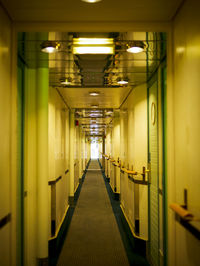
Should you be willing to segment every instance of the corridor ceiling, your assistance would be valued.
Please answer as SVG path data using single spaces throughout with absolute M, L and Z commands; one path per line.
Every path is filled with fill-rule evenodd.
M 95 22 L 131 22 L 129 21 L 145 22 L 149 21 L 154 22 L 170 21 L 172 19 L 183 0 L 145 0 L 141 1 L 137 0 L 103 0 L 100 2 L 91 4 L 83 2 L 80 0 L 36 0 L 32 1 L 22 0 L 1 0 L 2 3 L 7 10 L 9 14 L 14 21 L 23 22 L 86 22 L 90 21 Z
M 28 67 L 47 66 L 49 69 L 49 83 L 50 87 L 55 88 L 70 108 L 76 109 L 76 117 L 87 133 L 94 135 L 102 135 L 105 131 L 106 127 L 112 126 L 113 112 L 118 110 L 134 87 L 143 84 L 147 82 L 148 77 L 152 75 L 160 63 L 163 57 L 162 48 L 166 43 L 165 37 L 161 33 L 145 32 L 121 32 L 99 33 L 60 32 L 50 32 L 37 34 L 31 33 L 21 34 L 21 40 L 19 37 L 19 45 L 18 53 Z M 75 38 L 84 38 L 110 38 L 113 40 L 114 54 L 74 54 L 73 50 Z M 41 46 L 46 40 L 50 40 L 60 44 L 60 48 L 57 52 L 50 54 L 42 53 Z M 127 46 L 136 41 L 142 43 L 145 48 L 143 52 L 137 54 L 127 53 Z M 119 79 L 127 80 L 129 84 L 123 85 L 118 84 Z M 66 85 L 61 84 L 62 79 L 68 79 L 72 82 Z M 94 92 L 98 95 L 89 95 Z
M 49 82 L 51 87 L 55 88 L 68 105 L 76 110 L 76 117 L 88 135 L 103 135 L 106 127 L 111 127 L 114 114 L 121 106 L 131 91 L 136 86 L 145 83 L 150 75 L 156 68 L 160 62 L 161 58 L 159 49 L 164 41 L 159 39 L 157 34 L 149 33 L 148 38 L 146 32 L 122 32 L 92 33 L 88 23 L 88 32 L 84 33 L 76 32 L 49 32 L 48 39 L 60 42 L 61 48 L 59 52 L 49 55 L 47 61 L 49 68 Z M 40 23 L 36 25 L 42 25 L 42 23 L 63 23 L 67 22 L 72 23 L 82 23 L 95 22 L 107 24 L 111 22 L 168 22 L 174 17 L 183 0 L 145 0 L 141 1 L 135 0 L 103 0 L 100 2 L 92 4 L 86 3 L 80 0 L 36 0 L 32 1 L 22 0 L 0 0 L 14 22 L 26 23 Z M 75 37 L 112 37 L 114 40 L 115 51 L 113 55 L 74 55 L 71 51 L 71 40 Z M 33 53 L 40 51 L 40 47 L 41 41 L 29 41 L 29 46 L 25 41 L 23 44 L 26 49 L 21 51 L 21 56 L 29 66 L 35 66 L 34 58 L 28 50 L 30 47 Z M 145 51 L 140 54 L 130 54 L 126 52 L 126 45 L 135 40 L 143 41 L 146 47 Z M 69 85 L 62 85 L 59 81 L 63 78 L 71 78 L 73 82 Z M 128 85 L 121 86 L 116 82 L 120 78 L 125 78 L 129 81 Z M 100 95 L 94 96 L 89 94 L 96 91 Z M 58 29 L 60 24 L 56 24 Z

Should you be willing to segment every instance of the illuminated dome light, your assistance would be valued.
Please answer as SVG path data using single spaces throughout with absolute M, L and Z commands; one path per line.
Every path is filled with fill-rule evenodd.
M 145 46 L 143 42 L 141 41 L 136 41 L 132 43 L 133 44 L 128 45 L 127 52 L 132 53 L 140 53 L 144 51 Z
M 97 96 L 101 93 L 97 92 L 90 92 L 89 95 L 93 96 Z
M 58 42 L 52 41 L 44 41 L 41 45 L 41 51 L 47 53 L 53 53 L 58 51 L 60 47 L 60 44 Z
M 60 79 L 60 83 L 63 85 L 70 85 L 72 82 L 72 78 L 68 77 L 70 78 L 62 78 Z
M 128 79 L 125 79 L 119 78 L 117 81 L 118 84 L 121 85 L 127 85 L 128 83 Z
M 96 3 L 102 1 L 100 0 L 82 0 L 83 2 L 92 3 Z
M 95 105 L 91 105 L 92 108 L 98 108 L 100 106 L 93 104 Z
M 106 115 L 112 115 L 113 113 L 113 111 L 109 111 L 111 110 L 107 111 L 106 110 Z

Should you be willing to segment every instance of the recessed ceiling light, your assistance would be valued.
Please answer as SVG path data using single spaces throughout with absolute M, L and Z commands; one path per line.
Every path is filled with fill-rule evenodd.
M 70 85 L 72 82 L 72 78 L 68 77 L 70 78 L 62 78 L 60 79 L 60 83 L 63 85 Z
M 141 41 L 134 41 L 132 44 L 128 45 L 127 52 L 132 53 L 139 53 L 144 51 L 145 46 L 143 42 Z
M 58 42 L 52 41 L 44 41 L 41 45 L 41 51 L 47 53 L 53 53 L 58 51 L 60 47 L 60 44 Z
M 114 112 L 110 110 L 108 110 L 107 112 L 106 110 L 106 114 L 112 114 Z
M 89 92 L 89 95 L 93 96 L 97 96 L 101 93 L 97 92 Z
M 117 83 L 120 85 L 127 85 L 128 83 L 128 79 L 126 79 L 118 78 Z
M 90 106 L 93 108 L 98 108 L 98 105 L 94 104 Z
M 92 3 L 96 3 L 102 1 L 100 0 L 82 0 L 83 2 Z

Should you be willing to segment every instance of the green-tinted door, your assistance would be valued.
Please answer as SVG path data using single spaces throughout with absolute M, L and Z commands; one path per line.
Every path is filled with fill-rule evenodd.
M 158 171 L 158 163 L 159 165 L 158 156 L 158 116 L 158 83 L 156 80 L 148 89 L 148 115 L 149 113 L 148 122 L 148 137 L 149 149 L 148 160 L 151 170 L 151 177 L 149 187 L 149 258 L 153 266 L 159 265 L 159 209 L 158 186 L 159 182 Z

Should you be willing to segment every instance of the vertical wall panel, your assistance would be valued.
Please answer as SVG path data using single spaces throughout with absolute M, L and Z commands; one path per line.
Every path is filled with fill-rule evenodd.
M 150 251 L 150 255 L 153 265 L 159 265 L 159 252 L 158 254 L 159 248 L 159 222 L 158 224 L 159 218 L 159 213 L 158 190 L 159 185 L 158 176 L 158 104 L 157 93 L 158 95 L 157 87 L 158 85 L 156 81 L 149 89 L 149 146 L 149 161 L 151 165 L 151 183 L 149 189 L 150 196 L 149 201 L 150 199 L 149 222 L 149 227 L 150 233 L 149 231 L 150 240 L 149 238 Z
M 1 165 L 0 166 L 1 171 L 0 186 L 0 220 L 11 212 L 11 193 L 10 189 L 11 183 L 11 166 L 10 162 L 11 154 L 10 152 L 11 148 L 11 108 L 10 102 L 11 102 L 11 41 L 11 24 L 7 16 L 4 11 L 0 5 L 0 74 L 1 72 L 0 81 L 0 119 L 1 123 L 0 136 L 0 148 L 1 146 L 0 161 Z M 11 224 L 10 221 L 6 226 L 0 229 L 0 237 L 1 241 L 0 246 L 0 256 L 2 261 L 5 266 L 10 264 L 11 252 L 10 234 Z
M 199 199 L 200 187 L 199 169 L 200 133 L 200 106 L 199 102 L 200 96 L 200 45 L 200 22 L 199 11 L 200 5 L 198 1 L 192 0 L 185 0 L 174 21 L 174 30 L 173 34 L 174 42 L 173 52 L 174 60 L 174 78 L 173 99 L 174 103 L 173 106 L 174 110 L 169 109 L 169 113 L 173 112 L 174 120 L 174 152 L 175 159 L 174 170 L 174 175 L 169 177 L 172 185 L 168 188 L 173 194 L 173 200 L 182 205 L 184 199 L 183 192 L 185 188 L 188 190 L 188 208 L 195 216 L 200 217 L 200 203 Z M 174 252 L 175 261 L 174 265 L 179 266 L 194 265 L 198 265 L 200 260 L 200 242 L 188 231 L 177 223 L 173 214 L 171 222 L 175 223 L 175 236 L 173 235 L 169 244 L 170 255 L 170 260 Z M 170 247 L 173 244 L 170 242 L 175 242 L 175 247 L 172 251 Z M 169 233 L 174 229 L 170 226 Z M 171 123 L 167 126 L 171 129 Z

